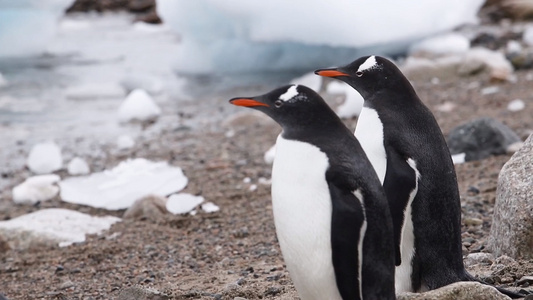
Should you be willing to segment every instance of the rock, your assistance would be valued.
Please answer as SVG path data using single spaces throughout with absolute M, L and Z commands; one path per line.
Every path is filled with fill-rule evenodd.
M 121 290 L 116 300 L 133 300 L 131 299 L 140 300 L 163 300 L 170 299 L 170 297 L 164 294 L 153 288 L 147 288 L 140 286 L 131 286 L 133 287 L 128 287 Z
M 0 300 L 10 300 L 3 295 L 5 294 L 0 293 Z
M 53 172 L 60 169 L 62 166 L 62 157 L 60 148 L 53 142 L 46 142 L 34 145 L 31 150 L 27 159 L 27 166 L 33 173 L 38 174 L 44 174 Z
M 463 65 L 474 64 L 481 63 L 488 68 L 491 78 L 491 79 L 504 81 L 506 80 L 510 80 L 512 75 L 513 75 L 514 69 L 512 65 L 506 58 L 502 53 L 484 48 L 480 47 L 475 47 L 467 52 L 463 59 Z M 463 71 L 459 70 L 459 74 L 467 74 Z
M 18 250 L 24 250 L 31 249 L 38 250 L 44 247 L 62 247 L 85 241 L 85 234 L 98 234 L 110 228 L 112 224 L 121 220 L 112 216 L 98 217 L 89 215 L 72 210 L 56 208 L 58 209 L 45 209 L 17 217 L 7 221 L 0 221 L 0 235 L 4 236 L 13 249 Z
M 79 157 L 74 157 L 69 163 L 67 167 L 67 172 L 68 170 L 69 175 L 85 175 L 90 173 L 90 169 L 89 166 L 86 161 Z
M 533 259 L 533 178 L 530 171 L 533 170 L 533 135 L 530 135 L 521 148 L 511 158 L 503 167 L 499 174 L 497 191 L 493 221 L 488 242 L 488 246 L 493 252 L 497 256 L 504 254 L 514 258 Z
M 166 199 L 160 196 L 154 195 L 149 195 L 138 200 L 130 207 L 126 210 L 123 216 L 124 219 L 145 219 L 153 221 L 161 220 L 160 219 L 162 215 L 167 214 L 166 203 Z
M 456 127 L 449 134 L 447 141 L 451 154 L 465 153 L 465 161 L 479 160 L 487 157 L 493 155 L 505 154 L 508 146 L 514 143 L 521 141 L 517 134 L 508 127 L 496 120 L 491 118 L 481 118 Z
M 401 293 L 397 295 L 397 300 L 507 300 L 511 298 L 498 292 L 494 287 L 476 282 L 457 282 L 438 289 L 422 293 Z
M 155 4 L 154 0 L 130 0 L 128 4 L 128 9 L 133 12 L 141 12 L 146 11 L 152 9 L 155 5 Z
M 67 289 L 73 287 L 75 285 L 71 280 L 67 280 L 63 282 L 59 287 L 60 290 Z
M 2 253 L 3 254 L 7 253 L 11 248 L 9 244 L 6 240 L 1 234 L 0 236 L 0 257 Z
M 480 253 L 472 253 L 468 254 L 464 260 L 465 267 L 469 267 L 478 264 L 492 264 L 494 260 L 494 256 L 492 254 L 479 252 Z
M 40 175 L 27 178 L 24 182 L 14 187 L 12 192 L 13 196 L 13 202 L 21 204 L 34 204 L 38 202 L 43 201 L 49 200 L 55 197 L 59 191 L 59 187 L 55 184 L 60 181 L 60 176 L 53 174 L 46 175 Z

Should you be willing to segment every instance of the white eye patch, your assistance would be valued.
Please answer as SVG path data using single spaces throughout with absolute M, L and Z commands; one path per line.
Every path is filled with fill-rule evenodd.
M 357 71 L 358 72 L 360 72 L 378 67 L 377 62 L 375 58 L 375 56 L 371 56 L 362 64 L 361 64 Z
M 288 101 L 298 95 L 297 86 L 299 85 L 294 85 L 290 87 L 289 87 L 286 92 L 279 97 L 279 99 L 284 101 Z

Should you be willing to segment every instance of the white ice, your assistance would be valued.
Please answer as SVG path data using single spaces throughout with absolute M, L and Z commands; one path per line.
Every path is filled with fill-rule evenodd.
M 60 169 L 62 166 L 62 159 L 61 150 L 58 145 L 53 142 L 45 142 L 34 145 L 30 151 L 26 164 L 31 171 L 36 174 L 44 174 L 53 172 Z
M 447 33 L 437 36 L 428 38 L 414 44 L 410 47 L 409 52 L 414 53 L 420 52 L 439 55 L 442 54 L 455 54 L 467 52 L 470 47 L 470 43 L 469 39 L 462 35 L 458 33 Z
M 274 162 L 276 151 L 276 146 L 275 144 L 265 152 L 264 156 L 264 160 L 267 164 L 271 164 Z
M 88 163 L 83 159 L 79 157 L 74 157 L 69 163 L 67 167 L 68 174 L 71 175 L 85 175 L 90 173 L 90 169 Z
M 183 214 L 188 213 L 192 211 L 199 205 L 204 202 L 204 198 L 201 196 L 197 196 L 185 193 L 178 194 L 174 194 L 169 197 L 167 201 L 166 206 L 167 210 L 173 214 Z
M 290 82 L 291 84 L 302 85 L 306 86 L 310 88 L 316 92 L 319 92 L 322 85 L 322 78 L 321 76 L 317 76 L 314 72 L 309 72 L 297 78 L 292 79 Z
M 135 142 L 133 138 L 131 136 L 127 135 L 122 135 L 117 138 L 117 145 L 118 149 L 123 150 L 132 148 L 135 144 Z
M 414 0 L 400 1 L 388 0 L 370 1 L 356 0 L 318 1 L 296 0 L 292 1 L 202 0 L 193 1 L 185 0 L 157 0 L 157 10 L 164 22 L 180 35 L 183 45 L 178 54 L 177 67 L 180 71 L 198 73 L 219 72 L 227 74 L 232 72 L 276 70 L 310 70 L 349 62 L 359 56 L 373 52 L 377 54 L 392 54 L 405 51 L 411 42 L 416 40 L 452 29 L 462 24 L 476 22 L 478 11 L 484 0 Z
M 525 104 L 523 100 L 519 99 L 515 99 L 508 103 L 507 108 L 510 111 L 514 112 L 523 110 L 525 108 Z
M 452 158 L 453 164 L 461 164 L 465 162 L 466 154 L 464 153 L 458 153 L 460 154 L 455 154 L 451 156 Z
M 120 106 L 118 110 L 118 117 L 121 122 L 127 122 L 136 120 L 139 121 L 145 121 L 152 120 L 156 118 L 161 114 L 161 110 L 149 94 L 145 91 L 140 89 L 136 89 L 131 92 L 126 98 Z
M 336 113 L 341 118 L 351 118 L 355 117 L 359 115 L 363 107 L 364 101 L 363 97 L 354 89 L 345 83 L 333 81 L 327 85 L 326 91 L 331 94 L 344 94 L 345 98 L 344 102 L 338 107 Z
M 217 212 L 221 209 L 217 205 L 211 202 L 207 202 L 203 204 L 202 203 L 201 207 L 203 211 L 209 213 Z
M 6 221 L 0 221 L 0 228 L 10 231 L 20 232 L 20 234 L 29 233 L 34 235 L 43 236 L 55 241 L 61 247 L 68 246 L 74 243 L 84 242 L 86 234 L 98 234 L 110 228 L 112 224 L 121 221 L 121 219 L 113 216 L 97 217 L 71 210 L 55 208 L 53 209 L 44 209 Z
M 51 199 L 57 195 L 59 191 L 57 184 L 60 180 L 60 176 L 53 174 L 48 174 L 46 175 L 40 175 L 27 178 L 24 182 L 14 187 L 12 192 L 13 196 L 13 202 L 21 204 L 34 204 L 41 201 L 45 201 Z
M 129 207 L 137 200 L 142 197 L 150 194 L 154 194 L 160 196 L 165 196 L 182 190 L 187 184 L 188 180 L 179 167 L 170 166 L 165 162 L 153 162 L 142 158 L 138 158 L 121 162 L 118 166 L 110 170 L 81 177 L 73 177 L 62 180 L 59 184 L 61 189 L 61 199 L 67 202 L 85 205 L 112 210 L 124 209 Z
M 122 98 L 125 96 L 125 92 L 123 88 L 119 84 L 113 83 L 86 83 L 84 84 L 67 88 L 65 92 L 65 96 L 69 99 L 74 100 L 90 100 L 112 98 Z
M 533 46 L 533 25 L 529 25 L 525 30 L 522 38 L 525 43 L 530 46 Z
M 0 2 L 0 46 L 0 57 L 11 57 L 33 55 L 38 55 L 44 52 L 46 45 L 54 36 L 57 30 L 57 25 L 59 18 L 70 5 L 75 1 L 73 0 L 16 0 L 6 1 L 4 0 Z

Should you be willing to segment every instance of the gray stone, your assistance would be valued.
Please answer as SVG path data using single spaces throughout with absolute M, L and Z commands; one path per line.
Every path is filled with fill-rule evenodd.
M 123 216 L 124 219 L 145 219 L 153 221 L 156 221 L 160 219 L 162 215 L 169 213 L 166 208 L 166 199 L 162 197 L 154 195 L 150 195 L 142 198 L 138 200 L 129 208 L 125 212 Z
M 507 300 L 511 298 L 498 292 L 494 287 L 475 282 L 457 282 L 438 289 L 422 293 L 401 293 L 397 296 L 397 300 Z
M 516 152 L 500 171 L 492 225 L 488 242 L 488 246 L 493 252 L 496 257 L 504 254 L 516 259 L 520 258 L 525 259 L 533 259 L 533 175 L 533 135 L 530 135 L 520 150 Z
M 464 263 L 466 267 L 468 267 L 479 264 L 492 264 L 494 260 L 494 256 L 492 254 L 479 252 L 480 253 L 472 253 L 468 254 L 464 260 Z
M 452 130 L 449 135 L 447 140 L 451 154 L 456 154 L 465 153 L 465 161 L 479 160 L 494 155 L 505 154 L 509 146 L 513 144 L 521 141 L 517 134 L 511 129 L 495 119 L 489 118 L 481 118 L 459 126 Z
M 170 298 L 166 295 L 152 288 L 145 288 L 141 286 L 131 286 L 133 287 L 128 287 L 121 290 L 116 300 L 133 300 L 131 299 L 140 300 L 165 300 Z

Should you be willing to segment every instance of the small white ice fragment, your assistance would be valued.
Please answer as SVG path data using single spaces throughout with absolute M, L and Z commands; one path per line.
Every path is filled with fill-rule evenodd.
M 40 237 L 44 237 L 62 247 L 85 241 L 85 234 L 98 234 L 110 228 L 112 224 L 121 221 L 121 219 L 113 216 L 97 217 L 71 210 L 55 208 L 53 209 L 44 209 L 9 220 L 0 222 L 0 229 L 13 232 L 28 233 Z
M 135 142 L 133 138 L 127 135 L 122 135 L 118 137 L 117 141 L 117 145 L 118 149 L 123 150 L 132 148 L 135 144 Z
M 291 84 L 302 85 L 306 86 L 317 92 L 320 90 L 322 83 L 322 77 L 320 76 L 315 75 L 314 72 L 310 72 L 312 73 L 307 73 L 301 76 L 302 77 L 295 78 L 290 81 Z
M 436 108 L 438 111 L 445 112 L 450 112 L 455 109 L 456 105 L 452 102 L 447 101 L 442 104 L 437 106 Z
M 276 146 L 275 144 L 265 152 L 264 156 L 264 160 L 267 164 L 271 164 L 274 162 L 276 151 Z
M 34 204 L 40 201 L 45 201 L 51 199 L 57 195 L 59 191 L 59 187 L 55 184 L 60 181 L 60 176 L 53 174 L 49 174 L 47 175 L 43 175 L 35 176 L 27 178 L 24 182 L 14 187 L 12 192 L 13 194 L 13 202 L 21 204 Z
M 253 191 L 252 192 L 258 189 L 256 188 L 258 187 L 257 184 L 252 184 L 251 186 L 250 184 L 249 191 Z
M 519 42 L 514 40 L 509 40 L 506 46 L 506 52 L 509 54 L 517 54 L 521 52 L 522 52 L 522 46 Z
M 488 86 L 490 87 L 486 87 L 480 90 L 482 95 L 486 95 L 493 94 L 499 92 L 499 87 L 495 86 Z
M 211 213 L 216 212 L 220 210 L 219 206 L 211 202 L 208 202 L 201 205 L 202 210 L 207 213 Z
M 30 170 L 34 173 L 39 174 L 44 174 L 53 172 L 60 169 L 62 166 L 62 158 L 61 151 L 58 145 L 53 142 L 46 142 L 34 145 L 31 150 L 27 159 L 27 165 Z
M 204 198 L 201 196 L 197 196 L 185 193 L 178 194 L 174 194 L 169 197 L 167 202 L 166 207 L 169 212 L 173 214 L 181 214 L 188 213 L 192 211 L 199 205 L 204 202 Z
M 459 154 L 455 154 L 451 156 L 452 158 L 453 164 L 461 164 L 465 162 L 466 153 L 460 153 Z
M 265 177 L 261 177 L 258 179 L 258 183 L 264 185 L 270 185 L 272 184 L 272 180 L 271 179 L 263 178 Z
M 525 43 L 530 46 L 533 46 L 533 26 L 528 26 L 524 32 L 522 38 Z
M 131 92 L 123 102 L 120 106 L 118 110 L 118 116 L 120 121 L 123 122 L 134 121 L 132 120 L 145 121 L 152 120 L 156 118 L 161 114 L 161 110 L 149 94 L 145 91 L 140 89 L 136 89 Z
M 251 178 L 250 177 L 246 177 L 243 179 L 243 183 L 250 183 L 251 182 Z
M 510 111 L 514 112 L 523 110 L 525 108 L 525 104 L 523 100 L 519 99 L 514 99 L 516 100 L 512 100 L 507 106 L 507 109 Z
M 85 175 L 90 173 L 90 169 L 86 161 L 79 157 L 74 157 L 69 163 L 67 168 L 69 175 Z
M 187 184 L 188 180 L 183 173 L 181 168 L 170 166 L 165 162 L 154 162 L 141 158 L 124 161 L 112 169 L 86 176 L 66 178 L 59 183 L 61 190 L 61 197 L 63 201 L 67 202 L 112 210 L 124 209 L 129 207 L 138 199 L 147 195 L 152 194 L 164 197 L 170 194 L 178 192 L 184 188 Z

